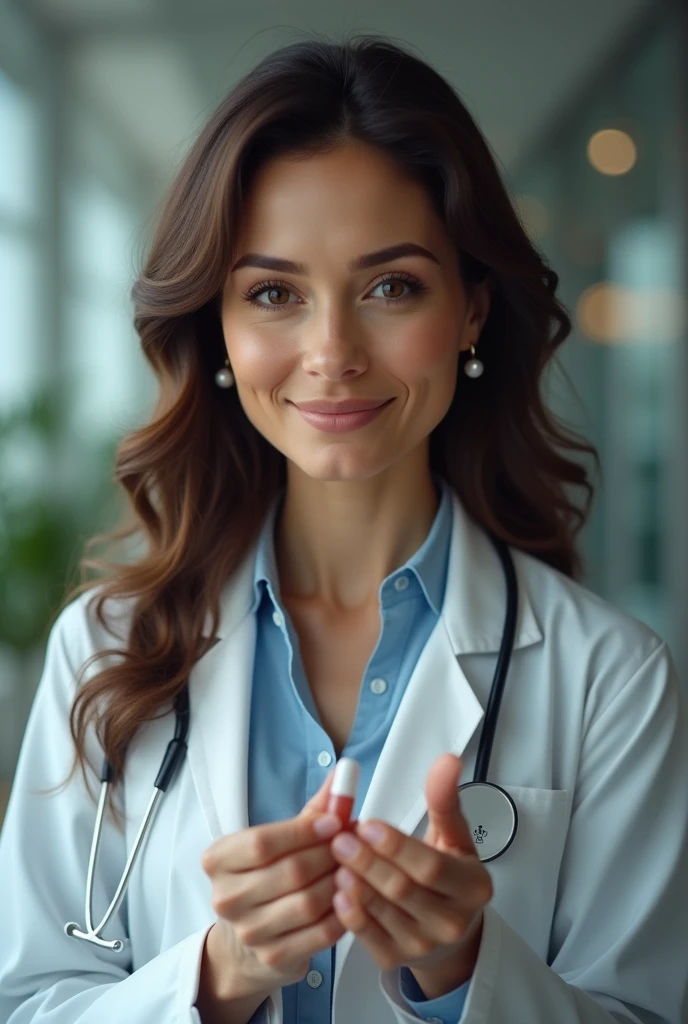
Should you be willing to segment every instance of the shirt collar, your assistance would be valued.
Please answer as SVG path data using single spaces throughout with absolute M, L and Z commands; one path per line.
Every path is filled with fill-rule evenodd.
M 408 572 L 412 572 L 417 579 L 428 603 L 436 614 L 440 615 L 446 583 L 448 557 L 452 528 L 452 496 L 449 486 L 438 476 L 436 482 L 440 492 L 440 502 L 430 530 L 423 543 L 412 556 L 385 579 L 380 586 L 380 596 L 387 583 Z M 274 532 L 275 520 L 284 496 L 283 488 L 271 505 L 258 538 L 253 578 L 253 599 L 251 611 L 255 612 L 259 606 L 265 589 L 269 590 L 273 601 L 277 602 L 280 591 L 274 544 Z
M 259 605 L 266 585 L 270 589 L 273 599 L 277 600 L 279 593 L 279 581 L 274 544 L 274 527 L 276 518 L 284 496 L 284 488 L 276 496 L 269 509 L 257 541 L 253 578 L 253 601 L 251 611 L 255 612 Z
M 497 555 L 486 533 L 467 513 L 459 499 L 452 493 L 452 530 L 449 548 L 446 590 L 441 616 L 456 654 L 498 652 L 503 634 L 505 609 L 504 575 Z M 240 628 L 251 611 L 254 594 L 255 542 L 226 583 L 220 596 L 219 616 L 215 636 L 215 640 L 224 640 Z M 512 548 L 519 586 L 517 627 L 514 648 L 519 649 L 541 641 L 543 636 L 533 605 L 530 590 L 550 569 L 540 564 L 532 557 Z M 204 634 L 209 638 L 212 618 L 208 610 Z

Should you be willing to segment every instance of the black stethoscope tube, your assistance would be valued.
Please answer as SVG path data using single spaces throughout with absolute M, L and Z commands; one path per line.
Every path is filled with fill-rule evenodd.
M 508 547 L 504 541 L 490 534 L 490 538 L 501 562 L 506 584 L 506 609 L 502 637 L 490 693 L 485 713 L 485 717 L 477 754 L 473 782 L 486 782 L 492 749 L 504 687 L 512 655 L 518 612 L 518 590 L 516 576 L 512 558 Z
M 177 694 L 174 701 L 175 717 L 175 730 L 173 738 L 169 741 L 154 783 L 154 788 L 161 791 L 166 792 L 186 754 L 190 714 L 188 685 L 186 684 Z M 107 757 L 103 763 L 100 776 L 101 783 L 110 783 L 112 779 L 112 770 Z

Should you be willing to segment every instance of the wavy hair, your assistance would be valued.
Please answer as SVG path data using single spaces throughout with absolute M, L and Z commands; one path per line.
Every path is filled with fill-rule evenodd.
M 492 300 L 479 345 L 490 372 L 469 383 L 459 371 L 454 400 L 430 439 L 431 468 L 445 479 L 478 525 L 572 577 L 580 570 L 574 540 L 589 511 L 593 489 L 582 456 L 596 458 L 595 449 L 564 428 L 547 408 L 541 394 L 543 371 L 571 330 L 568 314 L 555 296 L 559 278 L 530 241 L 516 213 L 484 136 L 451 86 L 426 63 L 385 37 L 364 35 L 333 43 L 314 36 L 282 48 L 263 59 L 223 100 L 195 141 L 162 205 L 147 259 L 133 287 L 134 321 L 144 354 L 160 383 L 152 420 L 123 439 L 116 454 L 115 479 L 127 494 L 127 521 L 117 530 L 88 542 L 81 563 L 81 582 L 64 601 L 95 587 L 96 616 L 104 626 L 104 601 L 125 599 L 132 605 L 127 647 L 97 652 L 82 668 L 107 655 L 118 655 L 77 691 L 69 719 L 76 752 L 68 782 L 79 762 L 86 778 L 86 730 L 91 723 L 112 768 L 113 783 L 121 779 L 126 748 L 140 725 L 167 712 L 208 643 L 204 636 L 208 613 L 215 633 L 222 589 L 255 542 L 270 503 L 286 479 L 285 458 L 262 437 L 243 412 L 235 390 L 217 389 L 213 376 L 226 357 L 218 304 L 236 244 L 243 200 L 259 167 L 280 154 L 317 154 L 352 140 L 378 148 L 425 189 L 456 247 L 465 284 L 491 277 Z M 131 539 L 143 542 L 140 557 L 125 563 L 87 557 L 93 544 Z M 85 579 L 90 569 L 100 578 Z

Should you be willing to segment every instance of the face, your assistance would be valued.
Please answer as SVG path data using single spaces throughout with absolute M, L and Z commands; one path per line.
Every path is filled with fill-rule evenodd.
M 468 294 L 462 282 L 454 245 L 421 186 L 407 179 L 385 155 L 360 144 L 348 144 L 323 155 L 274 159 L 256 177 L 246 203 L 236 253 L 222 294 L 222 322 L 227 352 L 243 409 L 257 430 L 307 476 L 324 480 L 366 479 L 427 447 L 429 435 L 446 414 L 455 390 L 459 352 L 476 343 L 487 312 L 487 286 L 480 286 Z M 305 409 L 304 403 L 350 403 L 356 399 L 361 411 Z

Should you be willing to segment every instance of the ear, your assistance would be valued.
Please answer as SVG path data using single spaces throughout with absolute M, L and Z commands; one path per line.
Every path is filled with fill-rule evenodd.
M 467 294 L 467 309 L 463 327 L 460 347 L 460 351 L 467 351 L 472 345 L 477 346 L 483 327 L 489 315 L 492 287 L 491 280 L 487 277 L 482 281 L 472 284 Z

